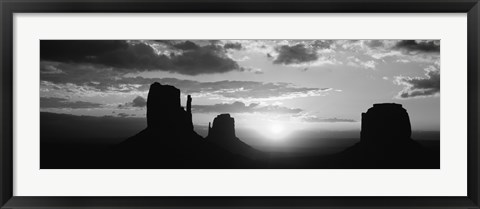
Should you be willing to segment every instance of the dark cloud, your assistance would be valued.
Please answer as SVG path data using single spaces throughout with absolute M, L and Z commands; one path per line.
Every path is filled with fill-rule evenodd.
M 120 117 L 126 117 L 131 116 L 129 114 L 125 113 L 118 113 L 117 116 Z
M 41 40 L 41 61 L 52 61 L 68 63 L 78 63 L 104 66 L 113 68 L 112 70 L 118 71 L 123 73 L 145 71 L 158 70 L 190 75 L 221 73 L 238 70 L 242 70 L 238 63 L 227 56 L 224 47 L 217 45 L 208 45 L 200 46 L 190 41 L 180 42 L 166 41 L 156 42 L 163 44 L 166 48 L 162 53 L 158 53 L 149 44 L 141 42 L 113 41 L 105 41 L 101 40 L 93 41 L 67 40 L 63 41 L 51 40 L 46 41 Z M 45 67 L 44 70 L 49 70 Z
M 208 74 L 215 73 L 223 73 L 236 70 L 241 71 L 242 69 L 237 62 L 228 57 L 225 52 L 221 46 L 213 45 L 207 45 L 195 50 L 186 51 L 181 55 L 174 56 L 170 59 L 172 64 L 172 72 L 175 72 L 188 75 Z
M 408 52 L 439 52 L 440 50 L 440 45 L 438 41 L 427 41 L 407 40 L 402 40 L 398 42 L 397 42 L 394 47 L 396 49 L 404 50 Z
M 226 43 L 224 46 L 225 49 L 230 49 L 241 50 L 242 48 L 242 44 L 240 43 Z
M 84 62 L 89 59 L 97 57 L 109 52 L 114 51 L 127 49 L 129 46 L 125 41 L 95 40 L 40 40 L 40 56 L 41 60 L 51 60 L 69 62 Z
M 125 104 L 118 105 L 118 108 L 122 108 L 137 107 L 141 107 L 139 108 L 145 107 L 147 102 L 146 99 L 141 96 L 137 96 L 133 101 L 125 103 Z
M 146 105 L 146 99 L 140 96 L 137 96 L 132 102 L 132 106 L 135 107 L 145 107 Z
M 189 41 L 184 41 L 186 42 L 181 42 L 173 45 L 175 48 L 185 50 L 194 50 L 200 48 L 200 46 L 199 46 L 193 42 Z
M 425 77 L 403 77 L 401 76 L 396 78 L 395 82 L 400 85 L 404 85 L 405 87 L 398 95 L 399 98 L 408 98 L 424 96 L 432 96 L 440 94 L 440 70 L 433 66 L 428 67 L 430 68 L 425 69 L 426 73 L 425 72 Z
M 43 108 L 67 108 L 71 109 L 92 108 L 99 108 L 104 106 L 103 104 L 87 102 L 83 101 L 71 101 L 65 98 L 51 97 L 41 97 L 40 100 L 40 107 Z
M 318 59 L 318 56 L 316 52 L 312 49 L 306 48 L 307 47 L 303 44 L 297 44 L 292 46 L 284 45 L 276 48 L 276 50 L 279 54 L 273 62 L 275 64 L 283 64 L 287 65 L 292 64 L 297 64 L 308 63 L 314 61 Z
M 284 107 L 276 105 L 272 105 L 262 106 L 257 103 L 251 103 L 249 106 L 244 103 L 239 101 L 229 104 L 225 104 L 203 105 L 193 105 L 192 107 L 194 112 L 199 113 L 263 113 L 286 114 L 294 114 L 302 112 L 302 109 Z
M 98 64 L 110 67 L 114 67 L 114 70 L 121 71 L 132 72 L 152 70 L 161 70 L 168 71 L 171 67 L 170 58 L 164 54 L 160 54 L 155 53 L 154 49 L 148 45 L 143 43 L 137 43 L 129 45 L 127 48 L 106 52 L 96 57 L 91 58 L 86 61 L 88 63 Z
M 143 43 L 134 43 L 130 44 L 126 41 L 92 40 L 85 41 L 83 40 L 42 40 L 40 46 L 40 54 L 41 60 L 62 62 L 69 63 L 84 63 L 100 65 L 117 68 L 116 70 L 128 70 L 133 71 L 151 69 L 163 69 L 169 67 L 169 58 L 164 55 L 157 55 L 153 49 L 153 48 Z
M 364 42 L 368 47 L 372 48 L 376 48 L 383 47 L 384 45 L 383 41 L 381 40 L 367 40 Z

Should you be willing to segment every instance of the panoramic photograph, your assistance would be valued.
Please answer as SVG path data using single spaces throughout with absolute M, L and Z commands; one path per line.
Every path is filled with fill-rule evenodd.
M 294 40 L 286 39 L 264 40 L 229 40 L 40 40 L 40 169 L 440 169 L 440 40 Z

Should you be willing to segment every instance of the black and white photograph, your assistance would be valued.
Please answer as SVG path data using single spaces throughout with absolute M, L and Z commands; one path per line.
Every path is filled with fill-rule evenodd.
M 296 40 L 284 39 L 264 40 L 193 40 L 40 40 L 40 169 L 440 169 L 440 40 Z

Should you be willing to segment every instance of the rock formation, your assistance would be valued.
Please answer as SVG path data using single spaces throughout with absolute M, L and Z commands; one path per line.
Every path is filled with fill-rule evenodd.
M 210 127 L 210 123 L 209 126 L 208 137 L 217 138 L 234 138 L 236 137 L 235 132 L 235 123 L 234 118 L 231 117 L 230 114 L 220 114 L 214 119 L 213 123 L 213 127 Z
M 375 144 L 380 143 L 387 143 L 394 142 L 402 140 L 410 140 L 411 134 L 411 126 L 409 116 L 406 110 L 402 106 L 401 104 L 389 103 L 384 103 L 380 104 L 376 104 L 365 113 L 362 113 L 361 136 L 361 143 L 371 143 Z
M 254 149 L 239 139 L 235 134 L 235 123 L 234 118 L 231 117 L 230 114 L 219 114 L 213 121 L 212 127 L 210 123 L 209 124 L 208 135 L 206 140 L 215 144 L 220 147 L 229 151 L 229 152 L 249 157 L 250 158 L 255 158 L 259 157 L 259 152 Z
M 186 112 L 180 104 L 180 90 L 172 86 L 166 85 L 162 85 L 158 82 L 154 82 L 150 87 L 147 100 L 147 121 L 148 129 L 161 129 L 166 131 L 179 130 L 177 131 L 183 130 L 184 131 L 188 130 L 193 131 L 192 119 L 190 107 L 191 109 L 191 98 L 189 94 L 187 104 L 187 110 Z
M 193 130 L 194 129 L 193 125 L 192 116 L 191 107 L 192 99 L 190 95 L 188 95 L 187 98 L 187 102 L 186 109 L 187 107 L 186 113 L 187 111 L 187 117 L 188 125 L 189 129 Z
M 210 147 L 206 144 L 204 139 L 196 133 L 193 128 L 191 112 L 191 97 L 188 95 L 187 104 L 187 111 L 180 105 L 180 90 L 172 86 L 165 85 L 155 82 L 150 87 L 147 100 L 147 128 L 135 135 L 129 138 L 120 144 L 117 150 L 123 161 L 129 167 L 135 166 L 156 168 L 159 164 L 164 168 L 174 168 L 187 165 L 193 166 L 196 164 L 200 165 L 207 160 L 213 152 L 205 154 L 203 152 L 211 151 Z
M 191 105 L 192 99 L 189 94 L 187 98 L 186 111 L 180 104 L 180 90 L 172 86 L 165 85 L 155 82 L 150 87 L 147 100 L 147 127 L 136 135 L 129 138 L 120 144 L 116 149 L 118 165 L 112 167 L 125 168 L 231 168 L 237 166 L 239 161 L 243 163 L 244 159 L 234 155 L 231 153 L 206 140 L 195 132 L 193 127 Z M 217 129 L 215 129 L 219 134 L 224 133 L 222 129 L 225 122 L 221 117 L 216 124 Z M 230 131 L 233 130 L 234 137 L 233 118 Z
M 339 154 L 339 159 L 343 158 L 343 162 L 337 162 L 339 167 L 362 168 L 439 168 L 439 157 L 433 154 L 415 141 L 411 139 L 411 126 L 409 116 L 406 110 L 400 104 L 390 103 L 383 103 L 381 104 L 374 104 L 366 113 L 362 113 L 361 136 L 360 142 Z

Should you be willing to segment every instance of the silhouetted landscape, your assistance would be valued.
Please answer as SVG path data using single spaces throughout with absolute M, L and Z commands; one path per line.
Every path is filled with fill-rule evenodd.
M 40 169 L 440 169 L 440 40 L 41 40 L 40 45 Z
M 156 83 L 151 84 L 147 100 L 147 127 L 140 132 L 116 145 L 110 146 L 94 146 L 87 149 L 83 147 L 68 148 L 53 144 L 42 143 L 41 167 L 45 169 L 54 168 L 109 168 L 113 169 L 148 168 L 154 169 L 179 168 L 276 168 L 280 169 L 293 168 L 422 168 L 440 168 L 439 150 L 422 145 L 411 139 L 411 127 L 408 112 L 399 104 L 389 103 L 375 104 L 366 113 L 362 113 L 362 125 L 360 141 L 354 145 L 336 154 L 305 157 L 291 157 L 270 155 L 255 149 L 241 141 L 235 134 L 235 120 L 227 113 L 219 115 L 213 120 L 213 125 L 208 127 L 208 136 L 204 138 L 196 133 L 193 126 L 191 105 L 192 99 L 189 94 L 185 110 L 180 103 L 180 90 L 172 86 Z M 60 159 L 55 150 L 61 150 L 65 152 Z

